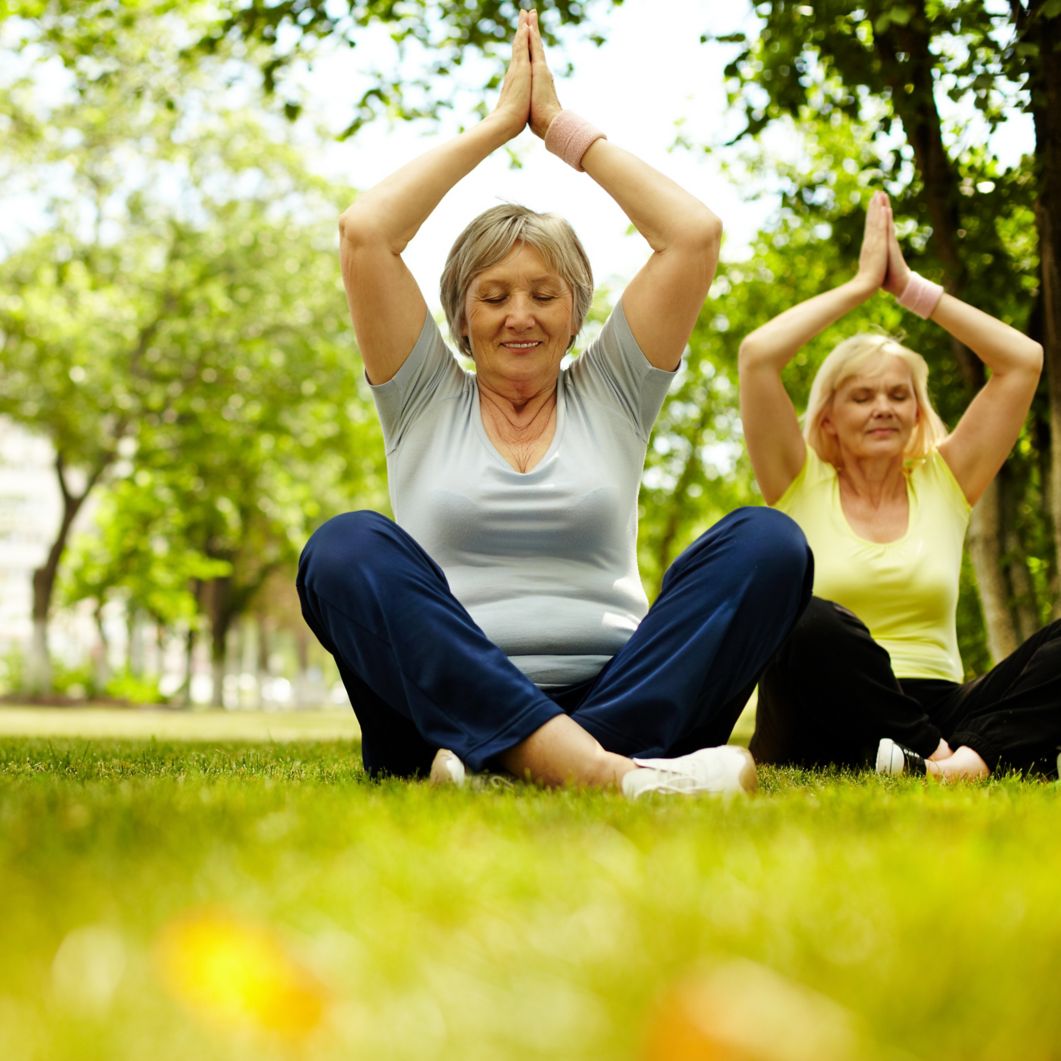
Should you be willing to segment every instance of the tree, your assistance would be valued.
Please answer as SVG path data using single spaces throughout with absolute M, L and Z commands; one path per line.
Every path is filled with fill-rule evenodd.
M 351 193 L 329 187 L 301 164 L 297 150 L 278 130 L 227 103 L 218 71 L 203 67 L 181 84 L 187 109 L 171 108 L 168 88 L 182 68 L 178 47 L 162 48 L 160 25 L 142 20 L 116 44 L 129 65 L 78 87 L 52 106 L 40 101 L 32 75 L 2 87 L 7 100 L 4 151 L 35 182 L 43 228 L 0 262 L 0 363 L 4 374 L 0 411 L 52 442 L 64 512 L 45 562 L 34 575 L 34 636 L 29 669 L 31 692 L 49 686 L 46 632 L 59 568 L 74 521 L 92 492 L 110 476 L 167 456 L 171 489 L 184 459 L 227 447 L 229 481 L 245 491 L 254 485 L 231 464 L 251 451 L 247 437 L 284 460 L 283 431 L 312 441 L 331 434 L 347 440 L 348 432 L 326 426 L 337 418 L 359 423 L 357 388 L 334 256 L 336 203 Z M 188 478 L 201 510 L 223 511 L 216 480 Z M 307 409 L 328 404 L 315 415 L 326 427 L 306 427 Z M 217 562 L 232 558 L 203 547 L 201 555 Z M 334 471 L 343 454 L 319 464 Z
M 1051 381 L 1061 373 L 1061 346 L 1046 322 L 1056 311 L 1056 223 L 1051 192 L 1057 182 L 1057 110 L 1046 113 L 1046 94 L 1055 90 L 1060 3 L 1039 0 L 995 10 L 971 0 L 910 0 L 901 4 L 870 0 L 855 8 L 832 0 L 812 5 L 772 0 L 758 6 L 760 33 L 727 37 L 742 47 L 727 71 L 748 121 L 744 136 L 757 136 L 770 124 L 786 117 L 818 131 L 849 118 L 871 126 L 870 147 L 879 160 L 881 180 L 922 229 L 911 234 L 923 271 L 940 276 L 948 289 L 1043 339 Z M 1046 585 L 1055 586 L 1061 537 L 1061 455 L 1038 404 L 1028 438 L 976 510 L 970 542 L 993 655 L 998 658 L 1012 650 L 1050 610 Z M 941 102 L 949 98 L 975 107 L 987 131 L 997 127 L 1014 104 L 1035 115 L 1037 138 L 1035 163 L 1005 170 L 987 146 L 964 146 L 943 115 Z M 1025 551 L 1017 548 L 1023 514 L 1034 510 L 1045 489 L 1055 542 L 1046 559 L 1050 578 L 1034 570 Z M 952 343 L 949 358 L 933 357 L 937 392 L 947 395 L 948 361 L 958 367 L 954 399 L 941 403 L 954 409 L 964 405 L 982 379 L 982 367 L 971 353 Z M 813 170 L 793 181 L 787 201 L 811 208 L 821 184 L 821 171 Z M 1018 283 L 998 283 L 999 275 L 1020 279 L 1031 256 L 1043 269 L 1035 293 Z M 1061 388 L 1050 383 L 1049 422 L 1061 428 Z M 1050 484 L 1042 483 L 1032 449 L 1049 446 Z M 1038 217 L 1039 247 L 1030 253 L 1020 222 Z M 842 169 L 849 159 L 839 155 L 821 160 L 829 172 Z
M 450 98 L 439 99 L 436 85 L 472 56 L 496 59 L 488 88 L 498 87 L 521 3 L 517 0 L 471 0 L 457 5 L 418 0 L 403 5 L 387 0 L 226 0 L 210 4 L 191 0 L 140 0 L 136 3 L 115 3 L 111 0 L 11 0 L 0 8 L 0 15 L 32 20 L 41 27 L 42 39 L 84 86 L 123 73 L 115 46 L 126 34 L 137 33 L 145 20 L 156 20 L 178 10 L 186 30 L 179 36 L 189 68 L 206 55 L 235 54 L 247 57 L 258 65 L 266 94 L 276 97 L 287 117 L 298 117 L 304 98 L 298 75 L 322 49 L 341 47 L 351 50 L 351 69 L 362 75 L 368 85 L 342 135 L 354 135 L 366 121 L 383 116 L 406 118 L 434 117 L 452 105 Z M 543 36 L 551 44 L 558 28 L 586 28 L 595 44 L 603 41 L 601 28 L 592 25 L 591 14 L 622 0 L 552 0 L 542 11 Z M 388 60 L 369 65 L 360 61 L 369 40 L 375 48 L 390 46 Z M 409 50 L 416 53 L 415 62 L 407 65 L 402 61 Z M 173 103 L 179 106 L 182 100 L 175 93 Z

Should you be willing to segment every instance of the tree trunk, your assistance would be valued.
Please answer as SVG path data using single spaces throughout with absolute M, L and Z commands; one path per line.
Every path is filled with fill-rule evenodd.
M 999 560 L 1002 551 L 1003 531 L 999 518 L 998 484 L 994 481 L 988 488 L 973 512 L 968 539 L 968 546 L 977 580 L 986 627 L 988 647 L 993 659 L 998 661 L 1006 657 L 1018 647 L 1017 633 L 1014 628 L 1007 600 L 1007 586 Z M 998 614 L 1001 608 L 1005 614 Z
M 270 650 L 271 634 L 267 621 L 260 616 L 256 621 L 255 670 L 256 707 L 260 710 L 268 706 L 272 706 L 265 694 L 265 687 L 270 677 Z
M 1036 138 L 1035 163 L 1037 182 L 1036 221 L 1038 233 L 1041 277 L 1042 335 L 1049 407 L 1051 454 L 1049 496 L 1056 567 L 1061 572 L 1061 330 L 1061 218 L 1057 215 L 1061 198 L 1061 17 L 1047 18 L 1042 0 L 1029 5 L 1027 42 L 1038 47 L 1036 58 L 1028 61 L 1032 66 L 1029 83 Z M 1061 602 L 1054 596 L 1053 618 L 1061 617 Z
M 93 613 L 97 632 L 97 646 L 94 656 L 94 682 L 98 692 L 103 692 L 111 676 L 110 659 L 110 648 L 106 632 L 103 612 L 104 601 L 98 601 Z
M 35 613 L 33 617 L 31 639 L 27 656 L 23 691 L 32 696 L 38 696 L 52 690 L 52 675 L 48 639 L 47 620 L 38 618 Z
M 187 707 L 192 706 L 192 683 L 194 675 L 194 665 L 197 641 L 197 635 L 194 625 L 190 621 L 184 639 L 184 672 L 180 686 L 174 695 L 174 701 L 182 706 Z
M 129 605 L 126 616 L 126 672 L 140 678 L 144 673 L 145 666 L 144 657 L 144 625 L 142 612 L 134 605 Z
M 875 45 L 896 113 L 902 121 L 923 184 L 922 197 L 933 231 L 933 249 L 944 268 L 944 285 L 949 293 L 962 298 L 968 276 L 957 233 L 962 229 L 959 178 L 944 145 L 941 122 L 934 96 L 935 58 L 931 51 L 923 0 L 917 0 L 918 17 L 902 25 L 893 22 L 875 38 Z M 1000 648 L 1018 645 L 1017 626 L 1007 593 L 1002 531 L 1004 522 L 998 489 L 989 489 L 978 503 L 973 516 L 970 537 L 970 552 L 983 607 L 989 647 L 997 662 Z M 984 366 L 974 354 L 952 338 L 950 346 L 966 387 L 967 402 L 985 382 Z M 872 6 L 880 15 L 881 3 Z
M 311 685 L 309 673 L 310 667 L 310 653 L 309 630 L 304 626 L 299 626 L 294 632 L 297 672 L 294 691 L 294 706 L 299 709 L 308 707 L 308 690 Z
M 31 695 L 41 695 L 52 690 L 51 660 L 48 639 L 48 625 L 59 565 L 67 543 L 73 523 L 86 498 L 106 467 L 106 463 L 102 463 L 89 474 L 81 494 L 72 493 L 67 483 L 65 462 L 62 454 L 57 452 L 53 461 L 62 500 L 62 508 L 59 527 L 43 564 L 32 572 L 32 611 L 33 633 L 27 661 L 25 691 Z
M 212 685 L 211 706 L 217 708 L 225 707 L 224 683 L 228 659 L 229 633 L 235 613 L 231 607 L 232 587 L 231 576 L 212 580 L 206 587 L 210 625 L 211 665 Z

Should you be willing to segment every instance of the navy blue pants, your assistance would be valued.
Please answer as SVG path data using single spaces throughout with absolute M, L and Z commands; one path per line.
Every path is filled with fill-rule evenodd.
M 610 750 L 625 755 L 674 755 L 726 742 L 764 666 L 791 630 L 810 597 L 813 560 L 801 531 L 787 516 L 766 508 L 745 508 L 726 516 L 679 556 L 666 573 L 659 597 L 625 646 L 590 681 L 546 693 L 533 684 L 480 629 L 450 590 L 442 570 L 407 532 L 376 512 L 361 511 L 334 517 L 315 532 L 302 553 L 297 584 L 306 622 L 335 659 L 360 725 L 364 763 L 370 775 L 423 776 L 438 748 L 449 748 L 473 770 L 480 770 L 554 717 L 566 712 Z

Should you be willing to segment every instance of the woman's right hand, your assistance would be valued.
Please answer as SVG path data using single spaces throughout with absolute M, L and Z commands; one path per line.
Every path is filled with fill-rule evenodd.
M 520 10 L 517 29 L 513 42 L 513 53 L 501 89 L 500 97 L 493 113 L 506 124 L 509 140 L 520 133 L 529 121 L 531 102 L 530 16 L 526 10 Z
M 874 192 L 867 209 L 863 238 L 855 281 L 861 287 L 865 288 L 867 295 L 875 292 L 884 284 L 888 269 L 889 242 L 892 221 L 889 199 L 883 191 Z

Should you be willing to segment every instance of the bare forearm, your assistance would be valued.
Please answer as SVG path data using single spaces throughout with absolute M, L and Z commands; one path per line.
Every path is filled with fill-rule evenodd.
M 343 213 L 339 224 L 345 238 L 353 238 L 360 232 L 370 231 L 375 238 L 383 239 L 394 253 L 401 253 L 447 192 L 491 153 L 510 139 L 513 132 L 497 114 L 491 114 L 478 124 L 460 135 L 410 162 L 378 184 L 358 196 L 357 200 Z
M 741 344 L 741 367 L 768 367 L 780 372 L 800 348 L 833 323 L 864 302 L 876 291 L 876 287 L 858 277 L 798 304 L 780 314 L 749 334 Z

